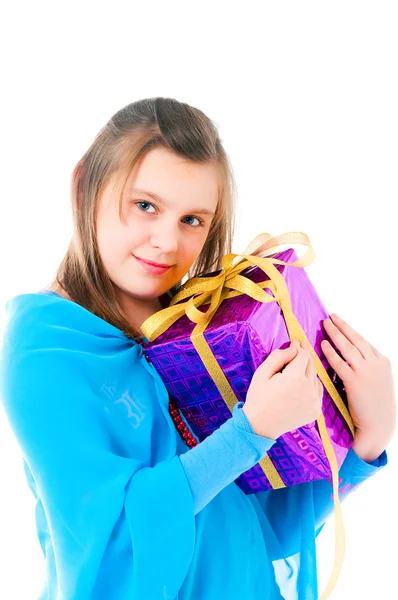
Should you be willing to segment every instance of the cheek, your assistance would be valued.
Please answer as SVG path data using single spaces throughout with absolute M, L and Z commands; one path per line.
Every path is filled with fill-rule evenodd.
M 132 250 L 131 245 L 131 240 L 122 227 L 115 224 L 108 223 L 106 226 L 99 227 L 97 231 L 97 241 L 100 254 L 105 265 L 110 268 L 124 260 L 126 254 Z
M 138 247 L 147 238 L 146 229 L 143 224 L 135 223 L 130 218 L 125 224 L 118 219 L 118 215 L 110 215 L 107 219 L 103 219 L 98 223 L 97 232 L 97 236 L 98 244 L 101 250 L 108 255 L 121 256 L 133 251 L 135 247 Z
M 198 236 L 198 239 L 190 239 L 181 249 L 181 264 L 183 263 L 185 267 L 189 268 L 198 257 L 204 245 L 206 240 L 206 236 Z

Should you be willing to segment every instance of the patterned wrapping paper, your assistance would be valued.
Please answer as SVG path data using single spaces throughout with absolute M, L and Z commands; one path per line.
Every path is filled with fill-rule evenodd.
M 245 294 L 222 300 L 203 334 L 210 348 L 233 390 L 237 401 L 244 401 L 254 371 L 274 349 L 286 348 L 291 342 L 282 309 L 278 302 L 262 303 Z M 145 347 L 145 352 L 155 367 L 198 440 L 202 441 L 230 417 L 232 412 L 224 400 L 216 383 L 207 371 L 190 337 L 195 324 L 185 314 Z M 323 479 L 332 480 L 331 468 L 320 435 L 318 422 L 315 421 L 280 436 L 264 458 L 260 462 L 237 478 L 236 483 L 247 494 Z M 290 296 L 292 310 L 324 368 L 344 406 L 348 410 L 344 387 L 340 379 L 328 363 L 321 349 L 321 341 L 326 338 L 341 356 L 323 327 L 323 321 L 329 315 L 304 269 L 275 264 L 276 268 L 285 280 Z M 352 429 L 324 385 L 322 410 L 328 436 L 340 467 L 353 441 Z M 241 275 L 256 283 L 270 279 L 259 266 L 251 266 L 242 271 Z M 292 248 L 271 256 L 287 263 L 299 260 Z M 201 305 L 198 309 L 203 313 L 209 305 Z M 271 288 L 264 288 L 266 293 L 272 295 Z M 220 271 L 205 276 L 216 276 Z

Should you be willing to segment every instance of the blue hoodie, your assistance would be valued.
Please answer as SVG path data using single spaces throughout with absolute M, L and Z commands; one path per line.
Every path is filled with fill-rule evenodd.
M 145 358 L 142 347 L 106 321 L 53 292 L 18 295 L 7 302 L 8 320 L 3 338 L 0 375 L 2 404 L 21 451 L 27 482 L 35 498 L 37 535 L 46 561 L 46 580 L 39 600 L 217 600 L 221 598 L 253 600 L 317 600 L 316 537 L 334 509 L 332 484 L 323 480 L 245 496 L 234 480 L 260 460 L 275 441 L 255 434 L 242 410 L 243 402 L 236 403 L 231 419 L 191 450 L 180 437 L 168 412 L 169 395 L 158 373 Z M 373 464 L 364 463 L 351 448 L 339 471 L 341 500 L 388 463 L 385 450 Z

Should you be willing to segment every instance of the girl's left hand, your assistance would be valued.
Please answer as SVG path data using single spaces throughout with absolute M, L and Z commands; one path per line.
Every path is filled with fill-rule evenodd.
M 328 341 L 324 340 L 321 345 L 325 357 L 342 381 L 346 391 L 349 411 L 358 434 L 369 436 L 379 441 L 382 447 L 387 445 L 393 434 L 396 424 L 396 410 L 392 372 L 390 360 L 381 353 L 334 313 L 330 318 L 323 321 L 326 332 L 345 360 L 340 357 Z

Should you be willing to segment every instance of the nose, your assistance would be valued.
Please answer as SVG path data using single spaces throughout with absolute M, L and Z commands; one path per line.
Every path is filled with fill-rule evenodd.
M 179 235 L 178 226 L 168 223 L 163 222 L 163 224 L 157 223 L 155 228 L 151 231 L 150 242 L 152 246 L 158 248 L 162 254 L 167 255 L 173 254 L 177 251 L 179 240 Z

